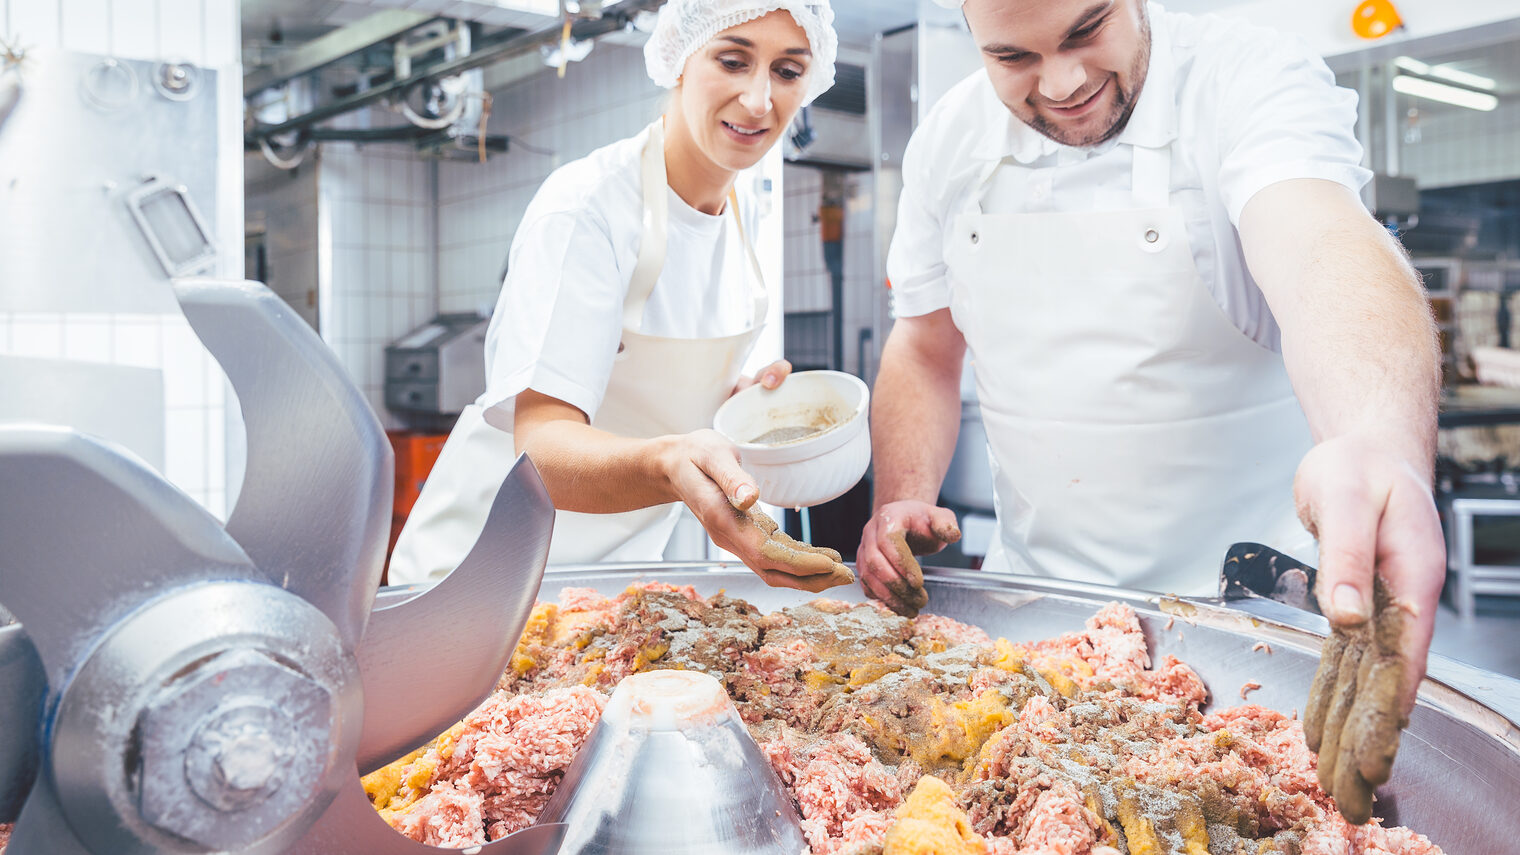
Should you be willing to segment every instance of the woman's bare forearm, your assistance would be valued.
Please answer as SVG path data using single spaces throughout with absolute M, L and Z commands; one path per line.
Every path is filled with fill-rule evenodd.
M 580 409 L 529 389 L 518 396 L 515 406 L 514 437 L 518 453 L 527 453 L 540 473 L 556 509 L 587 513 L 616 513 L 679 500 L 668 476 L 669 438 L 635 439 L 615 435 L 590 426 Z

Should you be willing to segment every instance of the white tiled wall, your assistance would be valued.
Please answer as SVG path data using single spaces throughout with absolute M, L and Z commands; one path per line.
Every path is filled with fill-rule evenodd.
M 164 384 L 165 477 L 218 516 L 225 514 L 227 497 L 225 429 L 226 407 L 226 380 L 218 365 L 210 359 L 182 315 L 73 313 L 20 313 L 0 315 L 0 354 L 47 359 L 63 359 L 161 370 Z
M 322 299 L 321 332 L 388 428 L 400 426 L 383 405 L 384 347 L 431 318 L 436 313 L 434 167 L 408 147 L 324 143 L 320 158 L 320 204 L 330 232 L 330 281 Z
M 664 94 L 646 75 L 641 49 L 602 42 L 584 61 L 570 65 L 565 78 L 556 80 L 552 69 L 525 79 L 495 93 L 490 130 L 513 136 L 513 146 L 506 155 L 493 157 L 485 164 L 446 162 L 439 165 L 438 204 L 438 288 L 440 311 L 490 311 L 496 300 L 510 241 L 534 192 L 553 169 L 606 144 L 636 133 L 659 114 Z M 550 153 L 536 154 L 518 141 Z
M 787 312 L 824 311 L 831 309 L 831 281 L 823 258 L 821 230 L 818 213 L 820 208 L 823 186 L 822 172 L 814 168 L 786 165 L 784 175 L 785 200 L 784 217 L 784 242 L 785 308 Z
M 873 383 L 881 348 L 891 327 L 888 294 L 884 283 L 877 280 L 875 270 L 875 239 L 876 215 L 872 193 L 873 183 L 869 173 L 854 173 L 848 179 L 849 191 L 846 197 L 843 240 L 844 266 L 844 369 Z M 871 337 L 865 348 L 863 365 L 859 344 L 861 330 L 871 330 Z
M 100 53 L 135 59 L 182 59 L 219 71 L 218 243 L 225 248 L 216 270 L 219 277 L 242 278 L 242 200 L 239 23 L 237 0 L 0 0 L 0 34 L 14 45 Z M 82 304 L 77 312 L 42 314 L 0 314 L 0 353 L 154 368 L 163 371 L 165 398 L 165 476 L 217 515 L 226 514 L 228 492 L 226 379 L 179 314 L 93 314 Z
M 1520 104 L 1512 99 L 1501 99 L 1498 107 L 1490 112 L 1461 109 L 1426 110 L 1419 123 L 1419 142 L 1406 142 L 1400 146 L 1400 173 L 1416 178 L 1421 188 L 1445 187 L 1514 179 L 1520 176 Z
M 51 48 L 110 55 L 131 60 L 181 59 L 203 67 L 221 69 L 239 63 L 239 0 L 0 0 L 0 30 L 21 46 Z

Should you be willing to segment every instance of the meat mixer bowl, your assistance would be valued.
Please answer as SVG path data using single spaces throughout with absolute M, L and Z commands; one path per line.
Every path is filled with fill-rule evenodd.
M 569 828 L 558 855 L 642 854 L 655 855 L 798 855 L 806 846 L 792 800 L 750 736 L 720 680 L 696 671 L 660 670 L 631 675 L 618 685 L 597 724 L 538 821 L 564 822 Z
M 1136 609 L 1154 661 L 1170 653 L 1192 666 L 1210 687 L 1209 710 L 1250 702 L 1288 714 L 1302 710 L 1328 627 L 1324 619 L 1272 601 L 1177 600 L 1125 589 L 1005 574 L 925 568 L 928 612 L 954 618 L 1015 642 L 1042 639 L 1077 629 L 1105 603 L 1118 600 Z M 1390 825 L 1406 825 L 1455 855 L 1494 855 L 1516 851 L 1520 822 L 1514 803 L 1520 784 L 1520 682 L 1432 654 L 1428 675 L 1403 738 L 1390 782 L 1378 790 L 1374 813 Z M 698 754 L 669 750 L 669 745 L 691 746 L 672 732 L 622 741 L 603 720 L 540 821 L 565 820 L 572 825 L 562 853 L 784 851 L 728 848 L 738 842 L 692 848 L 675 835 L 706 833 L 720 801 L 740 820 L 771 822 L 779 809 L 788 828 L 795 821 L 789 799 L 772 794 L 774 775 L 750 739 L 734 739 L 747 768 L 698 764 Z M 640 579 L 691 586 L 706 597 L 722 592 L 768 611 L 799 605 L 811 597 L 792 590 L 769 588 L 743 566 L 701 563 L 658 563 L 550 568 L 537 598 L 553 602 L 565 587 L 585 587 L 613 597 Z M 830 598 L 864 602 L 859 587 L 830 590 Z M 408 589 L 383 589 L 379 602 L 409 595 Z M 1244 700 L 1240 697 L 1248 682 L 1261 684 Z M 635 841 L 658 841 L 636 849 Z

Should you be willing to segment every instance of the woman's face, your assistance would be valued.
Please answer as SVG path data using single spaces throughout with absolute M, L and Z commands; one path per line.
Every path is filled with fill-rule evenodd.
M 784 132 L 802 104 L 807 91 L 807 76 L 813 59 L 806 34 L 787 11 L 779 10 L 721 32 L 688 59 L 679 83 L 680 110 L 699 150 L 718 166 L 737 172 L 756 164 Z

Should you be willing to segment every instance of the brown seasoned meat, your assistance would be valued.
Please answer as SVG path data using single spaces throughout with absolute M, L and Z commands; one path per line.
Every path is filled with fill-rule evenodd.
M 1080 630 L 1036 642 L 1000 640 L 944 616 L 899 617 L 882 607 L 823 600 L 768 613 L 726 596 L 702 597 L 689 587 L 647 581 L 611 598 L 587 589 L 564 589 L 559 603 L 536 606 L 503 687 L 479 710 L 425 749 L 364 779 L 384 819 L 413 838 L 467 845 L 500 838 L 532 822 L 599 713 L 600 702 L 623 675 L 658 668 L 696 668 L 721 677 L 763 754 L 796 800 L 811 855 L 895 855 L 912 834 L 887 835 L 904 816 L 904 802 L 926 774 L 936 776 L 955 797 L 928 814 L 960 818 L 959 841 L 986 855 L 1216 855 L 1361 855 L 1439 855 L 1440 850 L 1414 831 L 1345 823 L 1318 780 L 1300 722 L 1250 703 L 1203 714 L 1207 690 L 1187 665 L 1169 656 L 1153 663 L 1134 609 L 1114 602 L 1097 611 Z M 1341 729 L 1382 727 L 1379 718 L 1357 718 L 1358 691 L 1342 716 Z
M 1402 730 L 1408 721 L 1401 708 L 1406 660 L 1402 653 L 1402 642 L 1409 618 L 1408 608 L 1392 599 L 1380 578 L 1374 578 L 1374 619 L 1349 631 L 1337 627 L 1325 641 L 1320 665 L 1312 685 L 1303 725 L 1308 746 L 1319 753 L 1318 778 L 1324 789 L 1334 796 L 1340 812 L 1352 824 L 1366 823 L 1371 816 L 1373 791 L 1389 777 Z
M 900 606 L 900 612 L 908 617 L 913 617 L 928 604 L 928 596 L 924 586 L 923 573 L 904 532 L 892 532 L 889 536 L 895 548 L 898 562 L 902 567 L 907 577 L 902 583 L 894 579 L 888 586 L 896 601 Z
M 853 583 L 855 579 L 853 572 L 843 564 L 840 553 L 830 548 L 815 546 L 792 538 L 779 528 L 776 522 L 756 507 L 745 510 L 734 509 L 739 517 L 764 533 L 767 537 L 760 547 L 762 557 L 784 566 L 786 575 L 793 576 L 803 589 L 816 593 L 831 587 Z M 775 584 L 770 577 L 766 577 L 767 583 Z

